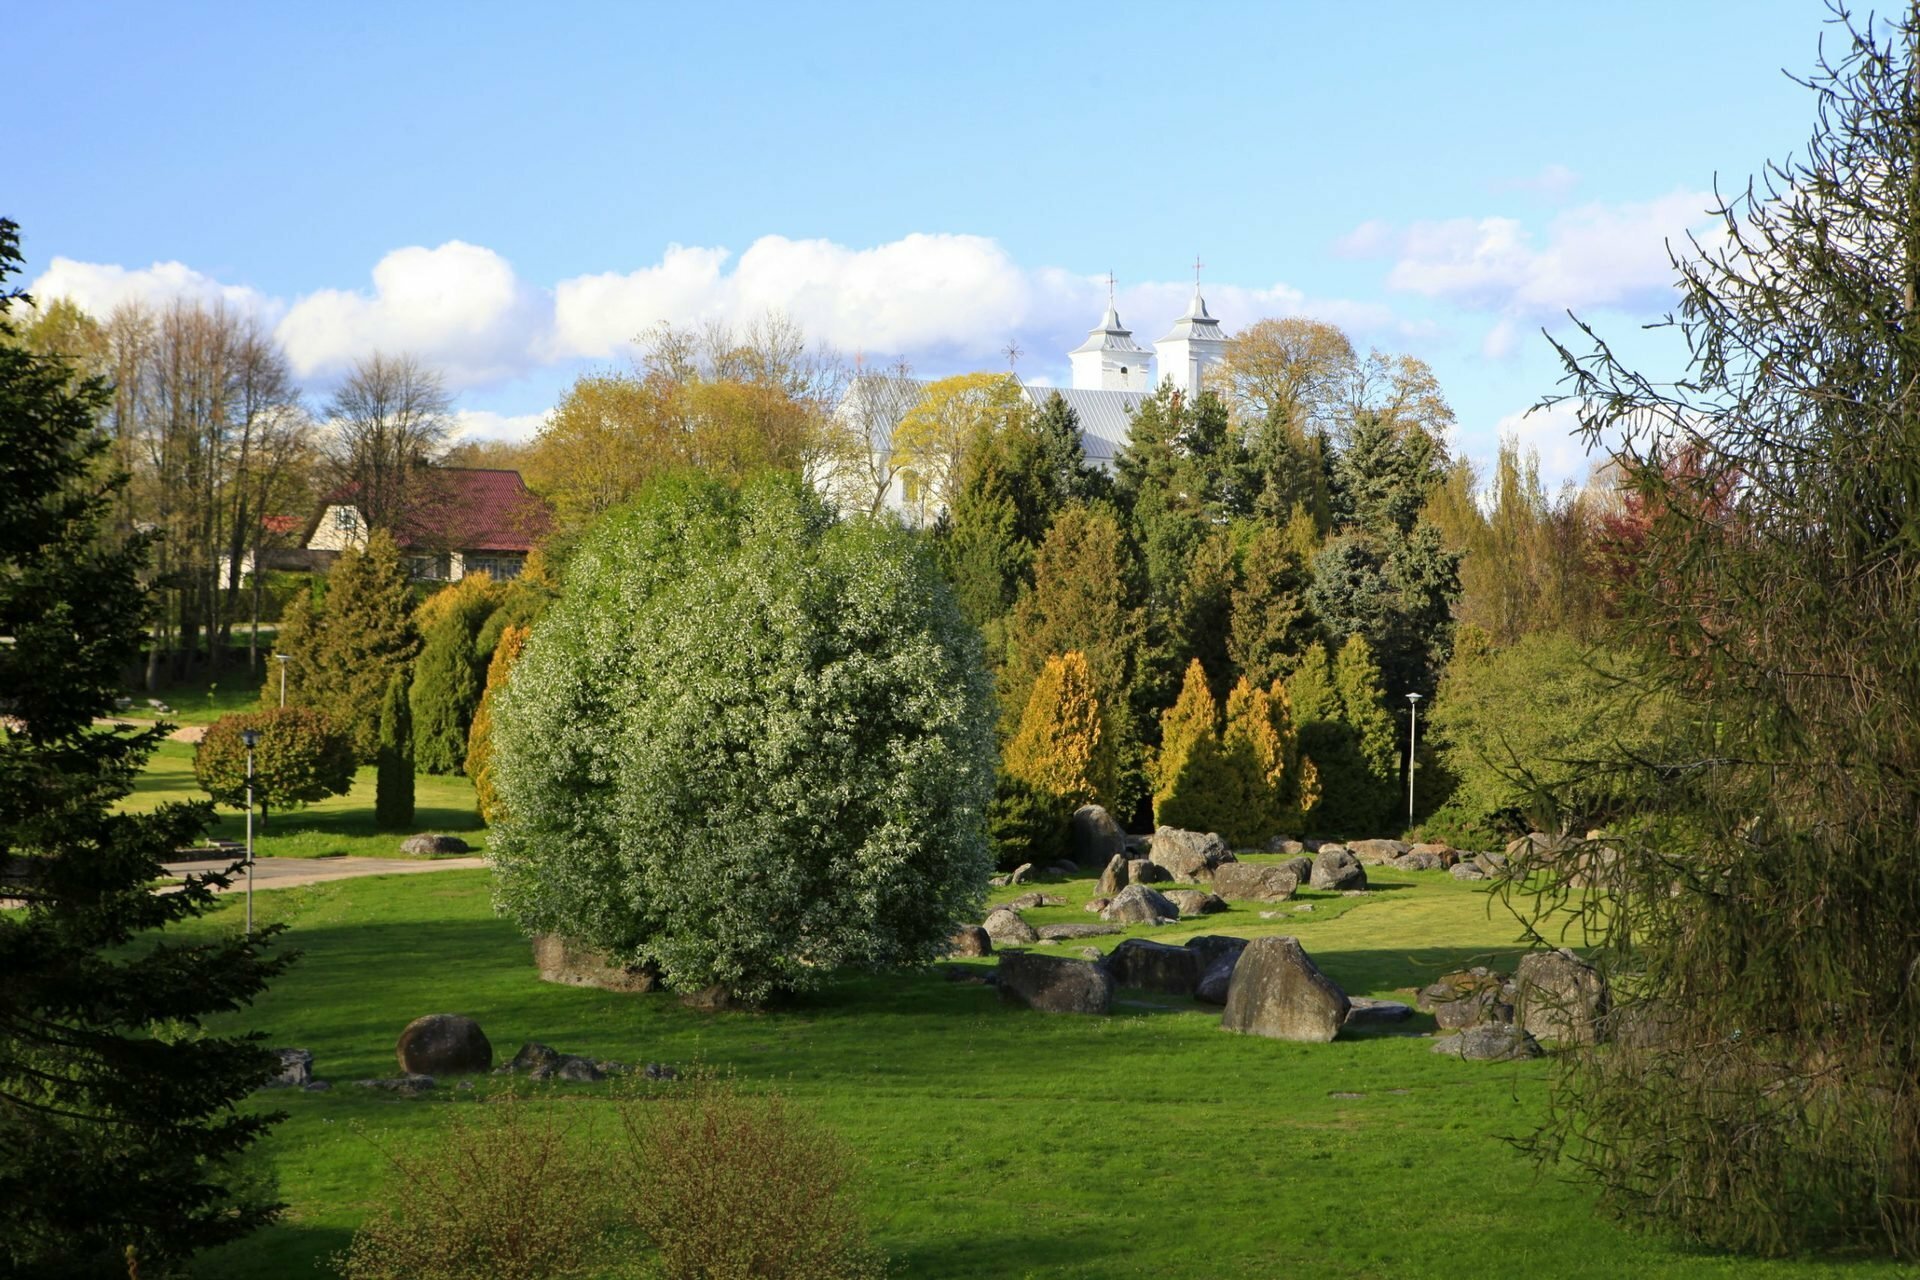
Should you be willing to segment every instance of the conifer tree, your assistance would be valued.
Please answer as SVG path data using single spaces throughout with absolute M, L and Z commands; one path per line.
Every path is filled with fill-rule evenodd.
M 474 786 L 476 801 L 482 820 L 491 824 L 499 814 L 499 802 L 492 769 L 492 746 L 493 708 L 504 689 L 507 678 L 524 647 L 529 631 L 526 626 L 508 626 L 500 635 L 487 669 L 485 689 L 471 725 L 464 769 Z
M 1391 823 L 1398 797 L 1399 756 L 1394 717 L 1386 708 L 1380 670 L 1364 637 L 1351 636 L 1334 660 L 1333 677 L 1343 723 L 1351 730 L 1362 772 L 1354 781 L 1351 834 L 1381 832 Z
M 279 1207 L 235 1190 L 234 1164 L 281 1116 L 238 1107 L 274 1070 L 258 1035 L 206 1035 L 204 1020 L 250 1004 L 290 959 L 268 955 L 278 927 L 163 939 L 161 931 L 209 912 L 228 874 L 189 875 L 175 893 L 153 893 L 164 859 L 201 835 L 213 816 L 207 804 L 166 804 L 149 813 L 122 812 L 117 805 L 164 736 L 165 725 L 139 732 L 93 727 L 112 712 L 122 669 L 139 655 L 150 602 L 139 581 L 149 550 L 144 537 L 122 542 L 109 534 L 123 478 L 107 479 L 110 439 L 94 428 L 108 389 L 59 360 L 18 345 L 6 310 L 17 295 L 0 290 L 0 678 L 8 719 L 0 725 L 0 858 L 13 908 L 0 911 L 0 1274 L 29 1276 L 126 1275 L 130 1256 L 154 1275 L 182 1263 L 193 1251 L 242 1236 L 270 1219 Z M 0 218 L 0 285 L 19 268 L 17 228 Z
M 1283 690 L 1277 682 L 1271 690 L 1259 688 L 1242 675 L 1227 699 L 1221 744 L 1231 782 L 1226 793 L 1232 819 L 1221 832 L 1233 845 L 1256 846 L 1277 833 L 1297 834 L 1303 817 L 1303 797 L 1309 808 L 1318 796 L 1311 790 L 1302 797 L 1303 774 L 1299 745 Z
M 391 672 L 378 712 L 378 743 L 376 761 L 376 825 L 387 830 L 404 830 L 413 824 L 415 804 L 415 766 L 408 683 L 404 669 Z
M 357 758 L 364 763 L 374 760 L 378 747 L 380 703 L 392 672 L 405 669 L 419 648 L 412 617 L 413 603 L 406 567 L 392 538 L 382 530 L 374 532 L 365 549 L 351 548 L 341 553 L 331 569 L 325 601 L 304 620 L 304 630 L 295 634 L 301 645 L 286 644 L 294 670 L 289 672 L 289 705 L 305 705 L 324 711 L 352 734 Z
M 1155 824 L 1192 830 L 1225 832 L 1223 828 L 1234 825 L 1240 797 L 1222 749 L 1219 725 L 1219 707 L 1212 694 L 1204 668 L 1197 659 L 1189 663 L 1178 699 L 1160 718 L 1161 743 L 1153 764 Z
M 505 594 L 485 573 L 468 575 L 430 598 L 417 613 L 416 626 L 422 638 L 420 654 L 413 665 L 410 692 L 416 770 L 431 774 L 451 774 L 463 770 L 471 725 L 484 688 L 485 660 L 478 647 L 479 634 Z
M 1002 765 L 1006 772 L 1041 794 L 1054 798 L 1066 813 L 1086 803 L 1113 803 L 1114 773 L 1111 734 L 1084 655 L 1071 651 L 1048 659 L 1031 692 L 1019 728 L 1007 748 Z
M 1323 645 L 1311 645 L 1283 687 L 1292 711 L 1301 753 L 1303 782 L 1310 772 L 1317 783 L 1321 802 L 1308 813 L 1308 827 L 1318 833 L 1355 837 L 1372 834 L 1378 807 L 1374 784 L 1360 749 L 1357 732 L 1348 719 L 1335 678 L 1333 664 Z
M 1241 581 L 1231 598 L 1228 649 L 1234 667 L 1254 683 L 1264 685 L 1287 676 L 1311 646 L 1319 644 L 1318 624 L 1307 602 L 1308 578 L 1304 564 L 1289 544 L 1287 530 L 1266 525 L 1258 530 L 1244 551 Z

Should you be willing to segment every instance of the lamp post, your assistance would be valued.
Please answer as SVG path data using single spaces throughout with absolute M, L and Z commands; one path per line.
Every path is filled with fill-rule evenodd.
M 258 741 L 258 731 L 253 729 L 246 729 L 241 733 L 246 750 L 246 799 L 247 807 L 246 830 L 247 903 L 246 908 L 246 933 L 250 938 L 253 926 L 253 820 L 254 804 L 253 789 L 254 749 Z
M 1409 701 L 1411 717 L 1410 724 L 1408 770 L 1408 822 L 1412 824 L 1414 815 L 1415 793 L 1415 782 L 1414 773 L 1416 766 L 1417 712 L 1421 695 L 1416 692 L 1411 692 L 1406 695 Z
M 286 705 L 286 678 L 287 664 L 290 660 L 289 655 L 277 653 L 273 655 L 279 665 L 280 675 L 279 706 L 283 710 Z

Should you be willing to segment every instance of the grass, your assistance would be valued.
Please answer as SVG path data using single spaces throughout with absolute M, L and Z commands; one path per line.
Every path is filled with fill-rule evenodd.
M 116 714 L 126 719 L 145 722 L 164 720 L 176 726 L 206 726 L 229 713 L 254 710 L 259 708 L 263 681 L 278 678 L 273 671 L 248 672 L 242 660 L 216 678 L 168 683 L 150 693 L 143 686 L 126 690 L 132 706 Z M 264 657 L 272 636 L 263 630 L 262 667 L 269 668 L 275 665 Z M 171 709 L 164 714 L 147 704 L 150 698 L 164 703 Z
M 484 848 L 486 831 L 475 809 L 471 782 L 462 777 L 417 776 L 415 786 L 415 824 L 406 832 L 380 832 L 373 822 L 374 770 L 367 766 L 358 770 L 349 794 L 330 798 L 305 808 L 269 813 L 265 827 L 255 823 L 255 857 L 322 857 L 343 855 L 401 858 L 399 843 L 411 832 L 432 832 L 458 835 L 477 851 Z M 130 811 L 147 811 L 164 802 L 207 799 L 193 778 L 193 744 L 162 741 L 123 807 Z M 223 810 L 209 835 L 218 839 L 242 840 L 245 833 L 245 812 Z
M 386 1148 L 420 1143 L 456 1108 L 505 1085 L 492 1078 L 418 1102 L 389 1101 L 346 1083 L 396 1070 L 391 1047 L 407 1020 L 435 1011 L 478 1017 L 503 1060 L 528 1038 L 594 1056 L 728 1068 L 749 1088 L 778 1087 L 849 1139 L 865 1164 L 866 1207 L 899 1277 L 1498 1277 L 1893 1276 L 1905 1272 L 1871 1263 L 1743 1261 L 1620 1229 L 1598 1217 L 1586 1188 L 1535 1172 L 1501 1139 L 1528 1130 L 1542 1107 L 1549 1063 L 1475 1064 L 1432 1055 L 1423 1036 L 1375 1035 L 1310 1046 L 1223 1034 L 1216 1010 L 1144 992 L 1110 1018 L 1052 1017 L 1003 1006 L 992 990 L 924 972 L 848 978 L 770 1011 L 696 1015 L 664 995 L 630 996 L 539 983 L 515 927 L 491 914 L 486 871 L 336 882 L 260 895 L 262 916 L 287 922 L 304 957 L 257 1006 L 228 1022 L 315 1052 L 317 1074 L 342 1086 L 326 1093 L 264 1096 L 290 1115 L 265 1144 L 291 1207 L 283 1222 L 197 1262 L 199 1277 L 318 1276 L 380 1194 Z M 1481 889 L 1440 876 L 1384 872 L 1364 899 L 1305 894 L 1315 912 L 1263 921 L 1255 908 L 1125 935 L 1175 940 L 1197 932 L 1292 933 L 1349 993 L 1401 998 L 1440 972 L 1478 960 L 1511 961 L 1518 929 Z M 539 1094 L 592 1129 L 608 1123 L 605 1086 L 557 1086 Z M 1091 879 L 1039 885 L 1073 902 L 1031 917 L 1084 920 Z M 234 929 L 237 903 L 193 927 Z

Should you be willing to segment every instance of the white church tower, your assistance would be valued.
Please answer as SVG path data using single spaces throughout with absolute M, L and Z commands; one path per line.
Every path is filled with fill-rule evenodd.
M 1087 390 L 1149 391 L 1152 385 L 1147 365 L 1153 354 L 1135 343 L 1129 330 L 1122 325 L 1112 300 L 1112 281 L 1109 277 L 1110 299 L 1101 325 L 1090 331 L 1088 339 L 1070 353 L 1072 388 Z
M 1209 315 L 1197 281 L 1189 309 L 1164 337 L 1154 344 L 1161 380 L 1190 397 L 1199 394 L 1205 370 L 1225 359 L 1227 339 L 1216 320 Z

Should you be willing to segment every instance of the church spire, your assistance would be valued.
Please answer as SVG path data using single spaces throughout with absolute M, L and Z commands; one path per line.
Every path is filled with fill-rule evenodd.
M 1113 275 L 1108 272 L 1109 299 L 1101 323 L 1090 331 L 1086 341 L 1070 353 L 1073 387 L 1083 389 L 1148 390 L 1149 386 L 1147 365 L 1152 353 L 1136 343 L 1118 316 Z

